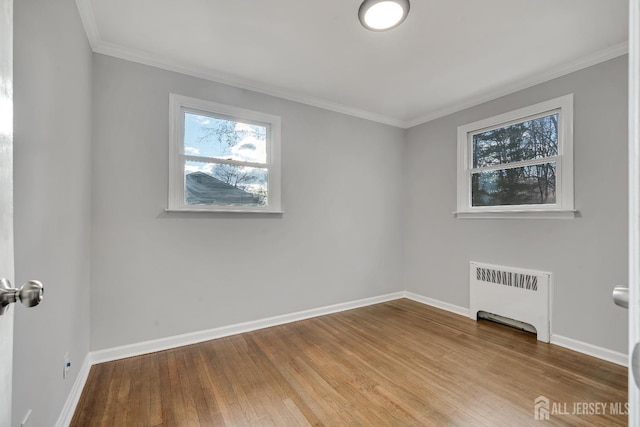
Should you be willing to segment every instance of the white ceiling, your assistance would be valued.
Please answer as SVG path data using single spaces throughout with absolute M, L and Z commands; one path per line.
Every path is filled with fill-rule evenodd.
M 92 47 L 94 51 L 266 93 L 401 127 L 409 127 L 623 54 L 627 52 L 627 0 L 412 0 L 409 17 L 399 28 L 386 32 L 371 32 L 361 26 L 357 17 L 360 0 L 76 0 Z

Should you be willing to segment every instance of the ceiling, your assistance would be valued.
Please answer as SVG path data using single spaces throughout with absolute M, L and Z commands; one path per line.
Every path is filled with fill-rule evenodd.
M 356 16 L 361 0 L 76 0 L 92 49 L 97 52 L 192 75 L 401 127 L 409 127 L 624 54 L 628 51 L 628 0 L 412 0 L 408 19 L 398 28 L 385 32 L 371 32 L 361 26 Z

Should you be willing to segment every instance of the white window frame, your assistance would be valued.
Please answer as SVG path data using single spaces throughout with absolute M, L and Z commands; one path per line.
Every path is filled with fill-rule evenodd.
M 574 218 L 576 213 L 574 207 L 573 136 L 573 94 L 564 96 L 492 117 L 458 127 L 457 210 L 454 214 L 457 218 Z M 474 135 L 490 130 L 557 113 L 558 113 L 558 155 L 544 159 L 556 162 L 556 204 L 550 204 L 488 206 L 472 206 L 471 195 L 471 176 L 474 171 L 473 166 L 472 140 Z M 510 165 L 525 166 L 529 164 L 539 164 L 541 159 L 514 163 Z M 494 169 L 504 169 L 497 165 Z
M 170 133 L 169 142 L 169 166 L 168 211 L 209 212 L 268 213 L 282 213 L 281 192 L 281 117 L 241 108 L 171 93 L 169 97 L 169 128 Z M 266 156 L 266 164 L 248 165 L 268 169 L 268 206 L 186 205 L 185 200 L 185 162 L 190 159 L 195 160 L 194 156 L 187 155 L 184 151 L 184 115 L 187 112 L 234 120 L 245 123 L 258 123 L 267 127 Z M 206 161 L 212 163 L 247 164 L 250 162 L 237 162 L 207 158 Z

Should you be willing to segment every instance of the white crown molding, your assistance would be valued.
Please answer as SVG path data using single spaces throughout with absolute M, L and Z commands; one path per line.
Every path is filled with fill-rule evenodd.
M 479 105 L 554 79 L 589 67 L 615 58 L 627 54 L 629 50 L 629 46 L 628 42 L 623 42 L 573 61 L 565 63 L 544 72 L 528 78 L 518 80 L 510 84 L 501 87 L 500 89 L 484 93 L 478 96 L 438 109 L 416 118 L 405 122 L 405 128 L 411 128 L 465 109 Z
M 101 39 L 90 0 L 76 0 L 77 7 L 91 47 L 94 52 L 162 69 L 256 92 L 376 122 L 400 128 L 407 129 L 498 98 L 603 62 L 628 53 L 628 42 L 621 43 L 559 66 L 535 76 L 515 81 L 500 88 L 429 112 L 410 120 L 403 120 L 319 98 L 290 91 L 259 82 L 222 73 L 202 67 L 184 65 L 164 57 L 106 42 Z
M 247 79 L 242 78 L 196 66 L 184 66 L 175 61 L 156 55 L 127 48 L 99 40 L 91 43 L 92 49 L 96 53 L 102 54 L 157 68 L 223 84 L 308 105 L 315 107 L 400 128 L 404 128 L 405 122 L 401 120 L 318 98 L 289 91 Z
M 92 6 L 90 0 L 76 0 L 76 5 L 91 48 L 95 51 L 95 47 L 100 43 L 101 39 Z
M 76 0 L 76 5 L 90 45 L 93 52 L 110 56 L 166 70 L 252 91 L 340 113 L 397 127 L 404 128 L 404 121 L 322 99 L 296 93 L 279 88 L 268 86 L 258 82 L 240 78 L 201 67 L 191 66 L 185 66 L 157 55 L 139 51 L 103 41 L 100 35 L 90 0 Z
M 175 61 L 169 60 L 158 55 L 142 52 L 116 45 L 100 41 L 92 46 L 94 52 L 157 68 L 207 80 L 276 97 L 335 112 L 400 128 L 404 128 L 405 122 L 401 120 L 323 99 L 297 93 L 251 80 L 242 78 L 196 66 L 184 66 Z

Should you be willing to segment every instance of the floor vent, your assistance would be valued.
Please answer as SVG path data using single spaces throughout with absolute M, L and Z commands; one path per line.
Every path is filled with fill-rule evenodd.
M 497 321 L 537 333 L 537 339 L 549 343 L 550 329 L 550 301 L 551 273 L 539 271 L 470 262 L 470 317 L 476 321 L 479 312 L 483 312 L 482 317 Z

